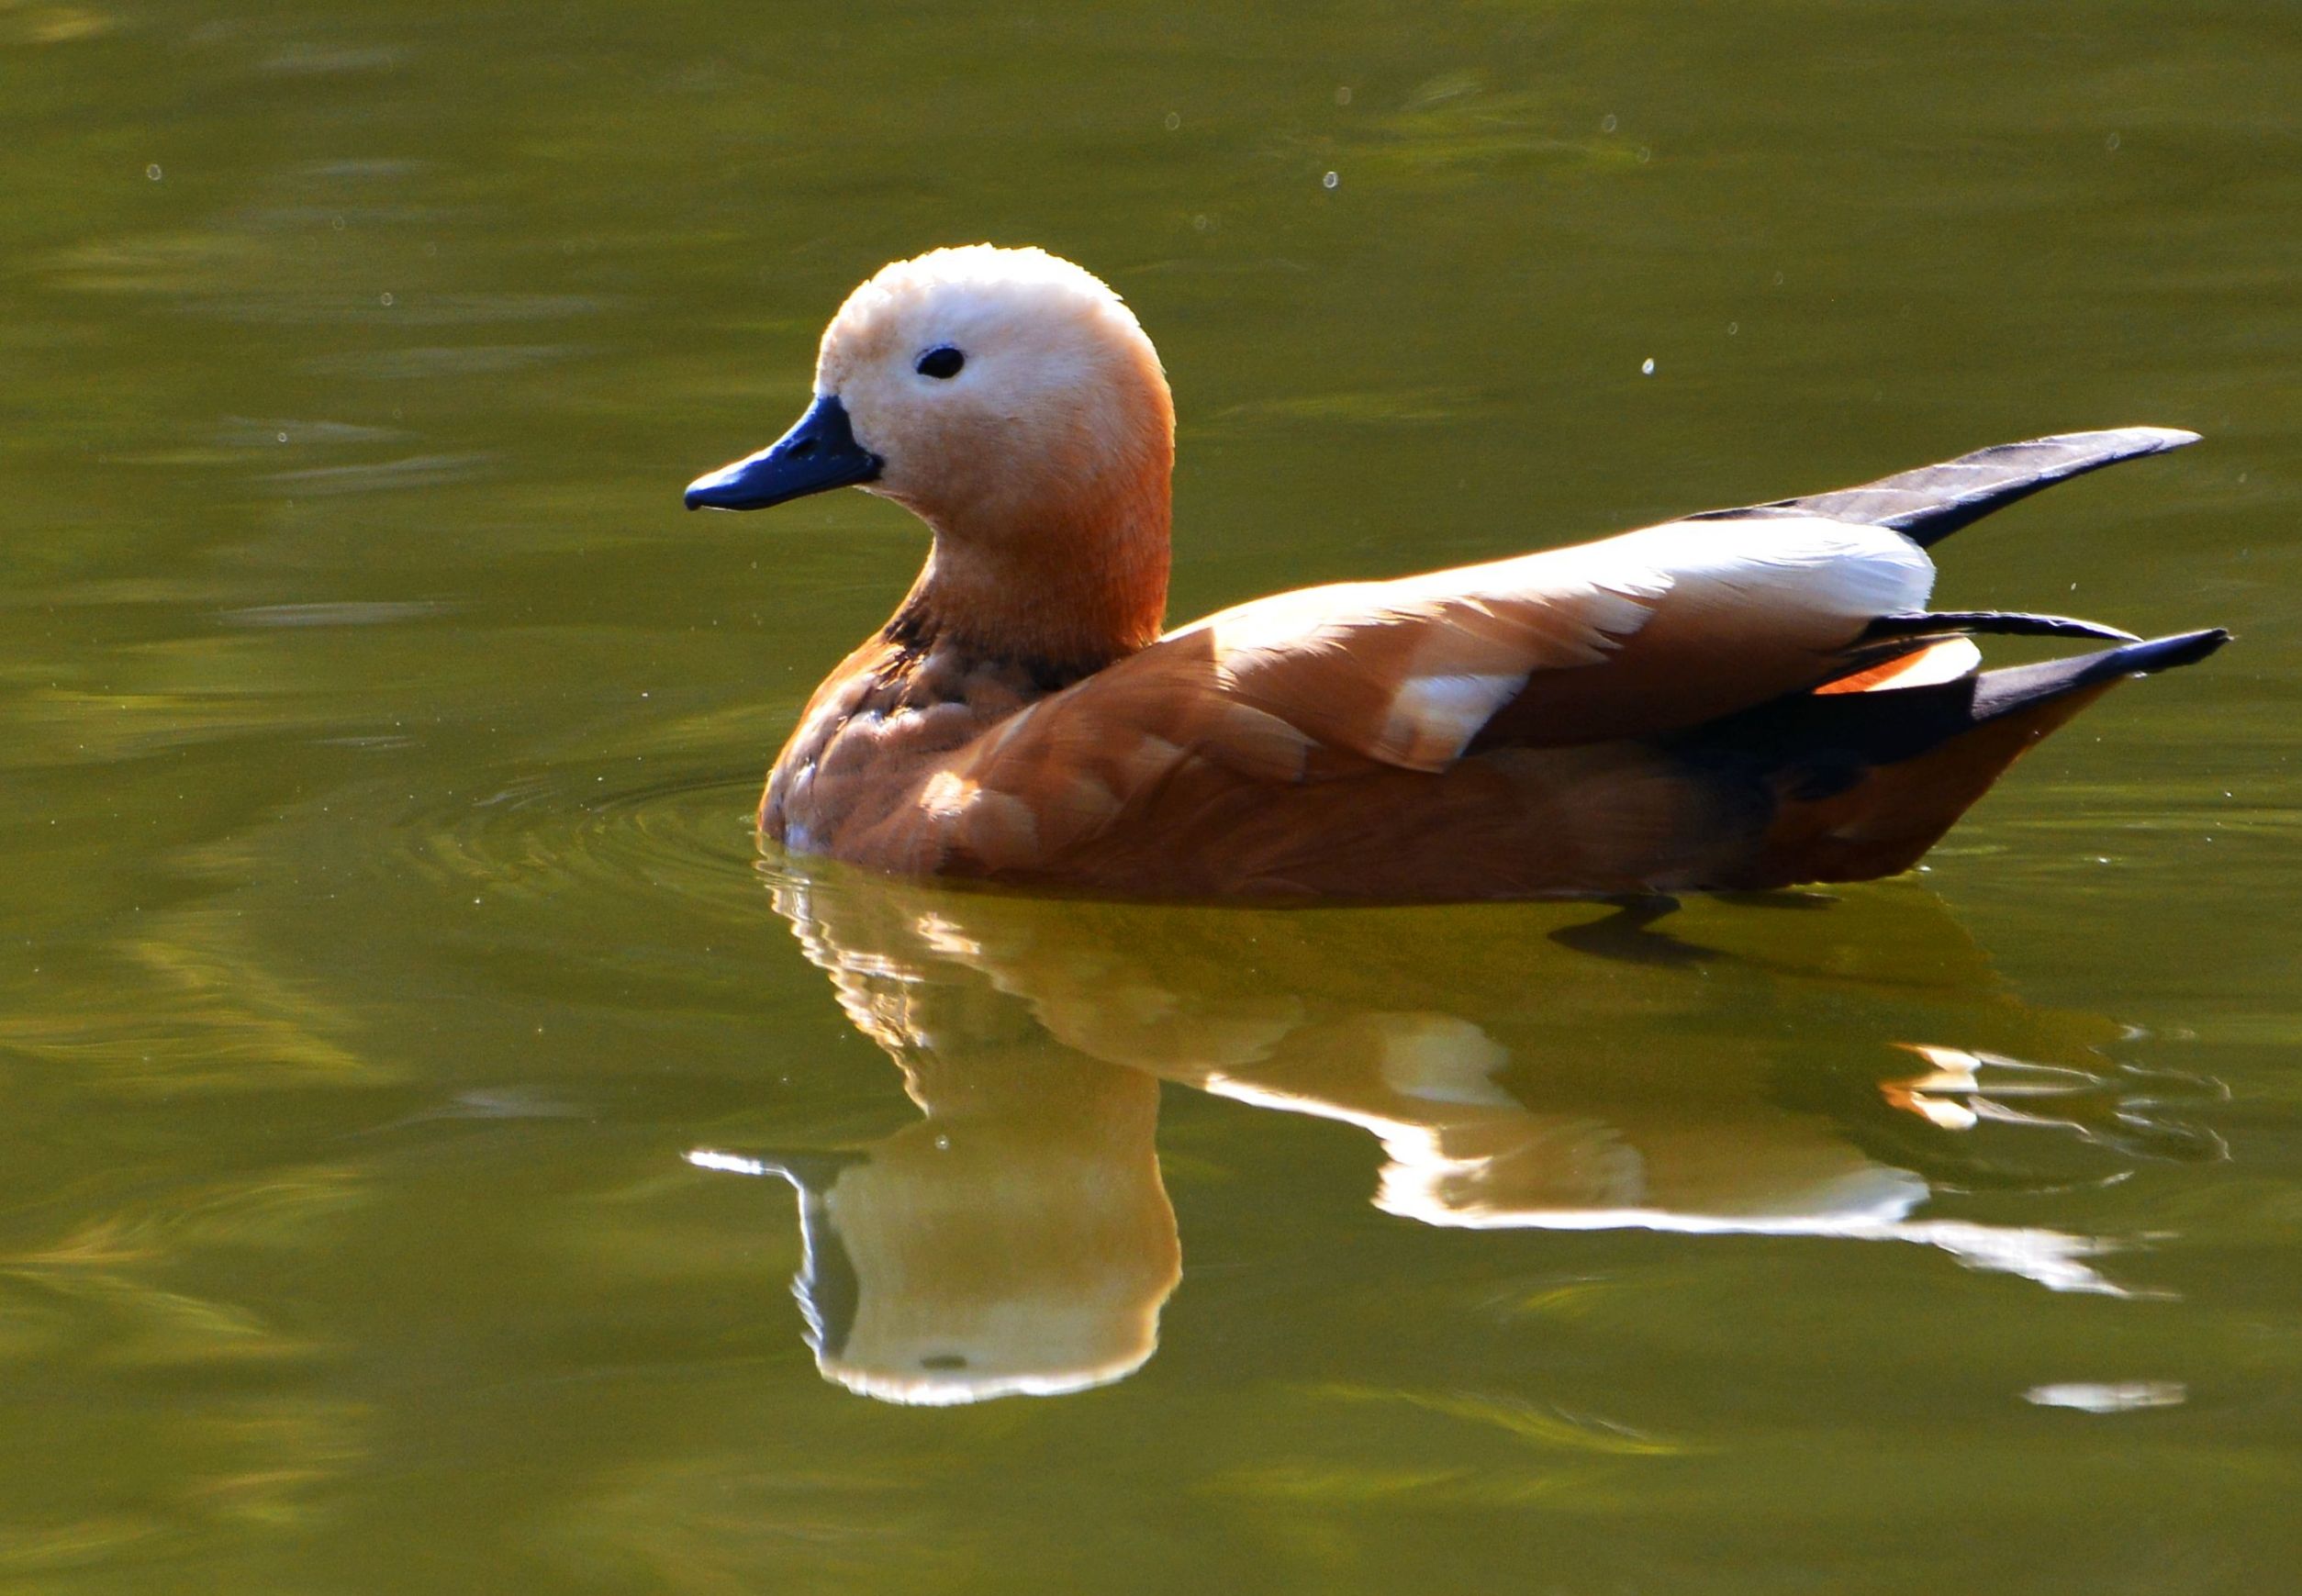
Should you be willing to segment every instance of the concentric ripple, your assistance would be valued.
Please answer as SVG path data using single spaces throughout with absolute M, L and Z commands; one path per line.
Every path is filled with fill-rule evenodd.
M 430 883 L 467 889 L 495 900 L 577 898 L 588 915 L 610 914 L 637 901 L 739 899 L 746 914 L 762 909 L 753 820 L 759 775 L 755 769 L 628 757 L 487 774 L 463 792 L 421 806 L 397 822 L 403 862 Z

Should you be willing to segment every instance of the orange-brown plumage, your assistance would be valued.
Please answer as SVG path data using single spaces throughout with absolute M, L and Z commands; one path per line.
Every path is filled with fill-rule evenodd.
M 1117 296 L 1081 270 L 1037 251 L 973 247 L 892 265 L 856 291 L 824 334 L 814 408 L 782 441 L 691 486 L 689 504 L 747 508 L 849 483 L 899 500 L 934 530 L 929 561 L 895 616 L 821 686 L 772 770 L 758 820 L 784 846 L 896 872 L 982 877 L 1126 895 L 1433 899 L 1765 887 L 1883 875 L 1907 867 L 2021 751 L 2120 677 L 2199 658 L 2223 641 L 2218 631 L 2122 646 L 2048 666 L 1978 675 L 1970 631 L 2125 637 L 2085 623 L 1987 612 L 1928 615 L 1928 542 L 2060 477 L 2193 441 L 2190 434 L 2139 428 L 2006 445 L 1852 490 L 1686 519 L 1599 541 L 1448 572 L 1279 594 L 1164 634 L 1172 405 L 1152 346 Z

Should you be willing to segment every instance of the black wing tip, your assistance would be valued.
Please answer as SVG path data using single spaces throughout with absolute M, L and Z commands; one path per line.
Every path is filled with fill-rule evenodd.
M 1923 501 L 1903 511 L 1874 516 L 1874 524 L 1891 527 L 1926 548 L 1986 515 L 2053 485 L 2129 460 L 2165 452 L 2203 441 L 2199 433 L 2174 428 L 2139 426 L 2051 435 L 1987 447 L 1931 467 L 1919 468 L 1851 492 L 1883 489 L 1893 492 L 1942 473 L 1982 472 L 1986 479 L 1977 487 L 1937 490 L 1930 502 Z
M 1785 515 L 1809 515 L 1891 529 L 1926 548 L 1994 511 L 2060 482 L 2129 459 L 2162 453 L 2203 441 L 2197 432 L 2170 427 L 2133 426 L 2057 434 L 1996 444 L 1848 488 L 1685 518 L 1689 519 L 1757 519 Z
M 2052 474 L 2048 480 L 2059 480 L 2125 460 L 2165 452 L 2203 441 L 2203 434 L 2183 429 L 2143 425 L 2052 434 L 1989 445 L 1943 462 L 1944 465 L 1981 465 L 2024 454 L 2049 452 L 2066 456 L 2064 463 L 2048 468 Z
M 2074 449 L 2094 446 L 2116 450 L 2119 458 L 2166 452 L 2203 441 L 2203 435 L 2185 429 L 2138 425 L 2047 436 L 1999 448 L 2062 447 Z
M 1976 679 L 1971 718 L 1977 725 L 2080 690 L 2103 686 L 2131 677 L 2152 675 L 2203 661 L 2229 641 L 2231 633 L 2221 628 L 2211 628 L 2158 638 L 2079 656 L 1985 673 Z
M 2230 631 L 2218 627 L 2181 633 L 2129 645 L 2103 656 L 2128 674 L 2147 675 L 2197 663 L 2210 656 L 2233 639 Z
M 2130 644 L 2144 641 L 2139 636 L 2121 629 L 2073 618 L 2006 611 L 1894 612 L 1875 619 L 1861 635 L 1863 640 L 1944 633 L 2034 636 L 2083 639 Z

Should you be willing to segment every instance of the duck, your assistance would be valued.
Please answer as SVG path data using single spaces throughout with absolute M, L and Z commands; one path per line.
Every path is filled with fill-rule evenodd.
M 2087 620 L 2006 610 L 1930 610 L 1934 545 L 1981 518 L 2065 478 L 2197 441 L 2196 432 L 2140 425 L 2004 443 L 1850 488 L 1688 516 L 1596 541 L 1418 575 L 1301 587 L 1167 629 L 1175 409 L 1162 363 L 1131 307 L 1092 272 L 1043 250 L 972 244 L 889 263 L 848 295 L 821 337 L 810 405 L 776 442 L 692 482 L 687 508 L 752 511 L 846 486 L 895 501 L 930 529 L 927 559 L 891 618 L 824 678 L 773 764 L 755 819 L 764 843 L 880 872 L 1142 899 L 1397 902 L 1760 891 L 1885 877 L 1909 869 L 2020 754 L 2122 680 L 2201 661 L 2229 640 L 2218 627 L 2148 639 Z M 1977 637 L 2082 639 L 2109 647 L 1985 671 Z

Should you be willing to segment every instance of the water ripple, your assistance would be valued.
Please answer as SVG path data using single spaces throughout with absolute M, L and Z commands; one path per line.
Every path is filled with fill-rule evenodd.
M 576 888 L 654 900 L 668 890 L 682 897 L 727 892 L 736 913 L 755 921 L 761 910 L 751 821 L 759 773 L 702 768 L 655 776 L 629 759 L 501 775 L 469 797 L 421 812 L 394 829 L 408 841 L 413 865 L 437 881 L 480 887 L 495 896 L 547 896 Z
M 472 476 L 491 457 L 484 452 L 419 454 L 385 462 L 308 468 L 269 474 L 261 480 L 287 494 L 316 497 L 403 490 L 440 485 Z

